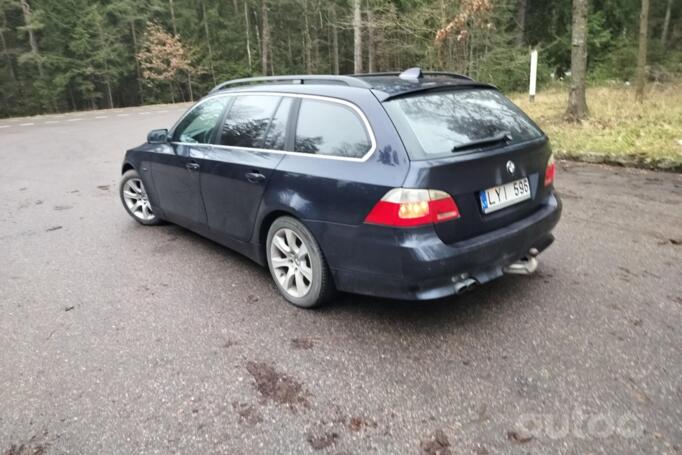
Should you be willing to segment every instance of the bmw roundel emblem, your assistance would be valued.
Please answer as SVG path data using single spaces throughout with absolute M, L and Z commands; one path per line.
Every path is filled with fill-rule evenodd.
M 513 175 L 515 171 L 515 165 L 513 161 L 509 160 L 506 164 L 506 168 L 510 175 Z

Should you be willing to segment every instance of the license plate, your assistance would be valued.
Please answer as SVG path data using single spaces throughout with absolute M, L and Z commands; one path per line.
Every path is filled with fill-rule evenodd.
M 531 195 L 529 183 L 527 178 L 523 178 L 503 185 L 487 189 L 480 192 L 480 202 L 484 213 L 490 213 L 518 203 L 525 200 L 530 199 Z

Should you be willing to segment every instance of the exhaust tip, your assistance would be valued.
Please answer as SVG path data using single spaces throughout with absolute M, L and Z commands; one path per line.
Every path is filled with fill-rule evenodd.
M 469 291 L 478 286 L 478 282 L 472 278 L 468 278 L 463 280 L 459 281 L 454 284 L 455 294 L 459 295 Z

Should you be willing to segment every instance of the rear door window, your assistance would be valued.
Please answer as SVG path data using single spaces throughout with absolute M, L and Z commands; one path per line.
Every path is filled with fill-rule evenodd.
M 295 152 L 353 158 L 361 158 L 371 149 L 371 143 L 367 129 L 359 116 L 353 109 L 339 103 L 303 98 L 301 102 L 296 130 L 295 145 Z
M 257 148 L 262 146 L 273 116 L 280 102 L 281 97 L 272 95 L 243 95 L 236 98 L 227 115 L 221 130 L 218 143 L 227 146 Z
M 273 150 L 285 150 L 285 139 L 288 120 L 292 105 L 294 100 L 290 97 L 286 97 L 281 99 L 279 106 L 271 122 L 261 148 Z
M 491 89 L 465 89 L 453 91 L 423 94 L 390 100 L 384 104 L 407 146 L 411 158 L 415 160 L 449 156 L 455 151 L 464 150 L 467 144 L 502 136 L 507 132 L 511 138 L 510 143 L 518 143 L 541 137 L 543 132 L 515 105 L 497 90 Z

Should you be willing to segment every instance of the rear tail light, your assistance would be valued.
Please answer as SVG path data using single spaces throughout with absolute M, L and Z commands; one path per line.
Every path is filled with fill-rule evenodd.
M 374 207 L 365 219 L 365 223 L 399 227 L 410 227 L 442 222 L 459 218 L 460 216 L 459 210 L 454 200 L 449 194 L 438 190 L 416 189 L 394 188 L 387 193 Z
M 546 187 L 553 183 L 555 178 L 556 170 L 556 164 L 553 156 L 550 156 L 545 172 L 544 182 L 544 186 Z

